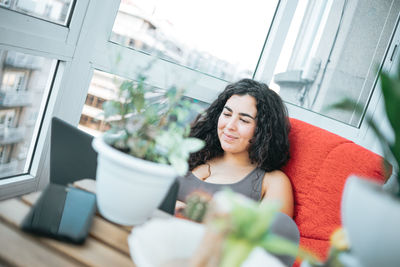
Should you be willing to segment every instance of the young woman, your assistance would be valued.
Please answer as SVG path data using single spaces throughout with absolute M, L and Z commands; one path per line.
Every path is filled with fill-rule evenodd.
M 288 135 L 290 127 L 286 108 L 278 94 L 272 90 L 265 84 L 249 79 L 243 79 L 235 83 L 228 85 L 225 89 L 203 114 L 199 115 L 193 124 L 191 130 L 191 136 L 199 138 L 205 141 L 205 147 L 198 152 L 192 154 L 189 160 L 190 170 L 186 176 L 179 178 L 180 186 L 177 200 L 184 201 L 188 194 L 195 190 L 203 190 L 212 194 L 226 187 L 258 201 L 278 200 L 281 204 L 281 211 L 291 217 L 293 216 L 293 194 L 290 179 L 279 169 L 289 160 L 289 144 Z

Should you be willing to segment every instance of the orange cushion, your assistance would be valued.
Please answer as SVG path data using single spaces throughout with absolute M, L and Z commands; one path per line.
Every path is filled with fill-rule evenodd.
M 311 250 L 324 260 L 327 255 L 329 244 L 329 238 L 333 231 L 341 225 L 340 210 L 341 199 L 345 182 L 349 175 L 353 174 L 384 182 L 384 175 L 382 157 L 342 137 L 320 128 L 293 118 L 290 119 L 292 128 L 289 136 L 291 158 L 283 169 L 290 179 L 293 187 L 295 203 L 294 219 L 300 230 L 300 244 Z

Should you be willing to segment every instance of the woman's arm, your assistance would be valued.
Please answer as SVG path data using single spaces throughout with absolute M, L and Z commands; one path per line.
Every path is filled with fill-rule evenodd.
M 262 201 L 278 200 L 281 204 L 281 211 L 291 217 L 293 217 L 294 204 L 294 200 L 292 187 L 289 178 L 281 171 L 278 170 L 265 174 L 263 182 L 262 195 L 263 196 Z

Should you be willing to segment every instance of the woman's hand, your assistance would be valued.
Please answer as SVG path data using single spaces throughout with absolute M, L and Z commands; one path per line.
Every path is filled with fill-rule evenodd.
M 187 205 L 183 202 L 178 200 L 176 202 L 175 209 L 175 213 L 182 213 L 183 211 L 186 206 Z

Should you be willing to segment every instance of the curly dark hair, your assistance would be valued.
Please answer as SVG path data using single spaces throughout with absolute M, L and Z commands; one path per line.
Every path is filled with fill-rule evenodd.
M 199 165 L 204 164 L 209 160 L 224 155 L 217 133 L 217 126 L 219 117 L 228 99 L 233 95 L 249 95 L 254 97 L 257 103 L 256 127 L 254 135 L 250 141 L 249 152 L 249 156 L 251 163 L 268 172 L 280 169 L 289 160 L 289 141 L 288 136 L 290 129 L 290 124 L 287 113 L 287 109 L 279 95 L 264 84 L 251 79 L 242 79 L 237 82 L 227 85 L 225 89 L 211 105 L 203 113 L 198 116 L 192 124 L 191 129 L 190 136 L 199 138 L 205 141 L 205 147 L 199 151 L 191 154 L 189 160 L 189 169 L 192 170 Z

